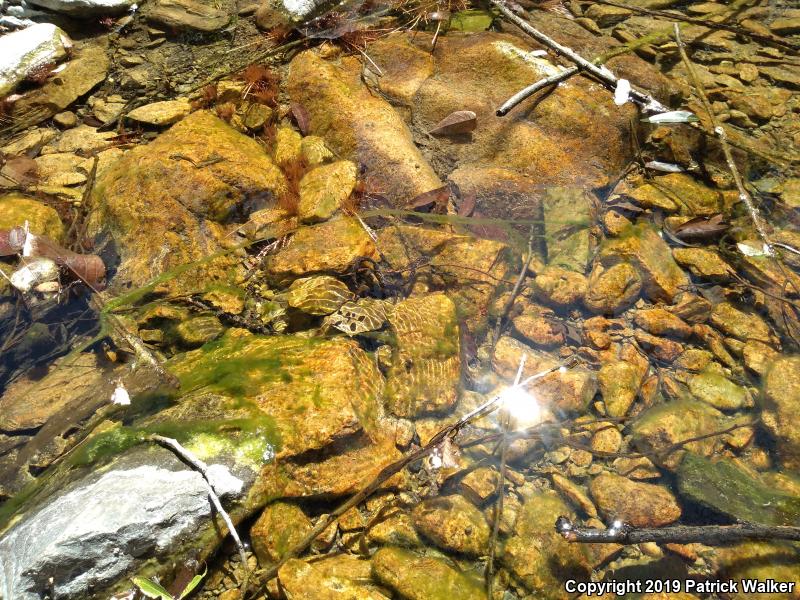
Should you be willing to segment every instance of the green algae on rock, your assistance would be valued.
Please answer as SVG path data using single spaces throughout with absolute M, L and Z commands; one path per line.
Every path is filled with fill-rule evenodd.
M 475 506 L 459 494 L 429 499 L 421 502 L 413 509 L 411 515 L 416 529 L 424 536 L 442 549 L 473 556 L 480 556 L 487 551 L 490 533 L 490 529 L 483 514 Z
M 305 222 L 316 222 L 328 219 L 338 210 L 351 194 L 356 184 L 357 168 L 355 164 L 349 161 L 338 161 L 327 165 L 316 167 L 304 175 L 300 182 L 299 187 L 300 198 L 298 208 L 298 217 Z
M 56 242 L 61 242 L 65 234 L 65 228 L 56 210 L 46 204 L 17 192 L 11 192 L 0 195 L 0 230 L 9 229 L 16 227 L 23 227 L 27 221 L 31 233 L 47 237 Z
M 637 482 L 616 474 L 605 472 L 592 479 L 589 487 L 592 497 L 602 515 L 609 521 L 619 519 L 636 527 L 660 527 L 675 522 L 681 515 L 682 511 L 673 494 L 665 487 L 659 485 Z
M 291 600 L 389 600 L 389 592 L 381 589 L 370 581 L 371 567 L 370 561 L 348 554 L 341 554 L 323 558 L 322 560 L 305 560 L 292 559 L 286 562 L 279 571 L 278 576 L 281 588 Z
M 98 178 L 93 191 L 93 204 L 98 208 L 91 214 L 91 232 L 109 231 L 121 254 L 121 264 L 113 282 L 117 287 L 126 284 L 142 285 L 172 268 L 202 259 L 228 248 L 226 224 L 241 218 L 257 203 L 276 199 L 284 190 L 286 185 L 283 175 L 259 145 L 208 112 L 198 111 L 185 118 L 149 144 L 129 151 Z M 198 279 L 226 282 L 242 268 L 232 255 L 227 254 L 192 270 L 190 281 L 187 275 L 170 285 L 195 286 Z M 212 163 L 197 168 L 200 163 L 214 159 Z
M 262 565 L 267 565 L 278 561 L 312 529 L 312 522 L 297 505 L 285 502 L 274 502 L 265 508 L 250 530 L 251 541 L 253 550 Z
M 762 417 L 766 428 L 777 440 L 777 451 L 783 465 L 787 468 L 796 470 L 800 468 L 800 429 L 795 426 L 797 413 L 800 408 L 800 356 L 780 356 L 771 363 L 766 372 L 763 384 L 763 410 Z
M 378 581 L 392 589 L 405 600 L 485 600 L 485 595 L 479 579 L 471 577 L 439 558 L 417 554 L 409 550 L 393 547 L 386 547 L 377 551 L 372 559 L 372 574 Z

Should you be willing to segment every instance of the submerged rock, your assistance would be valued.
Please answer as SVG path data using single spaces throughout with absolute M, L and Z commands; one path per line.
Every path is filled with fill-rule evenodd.
M 601 513 L 609 523 L 617 519 L 637 527 L 659 527 L 675 522 L 681 515 L 681 509 L 672 493 L 664 487 L 657 485 L 632 481 L 622 476 L 610 473 L 602 473 L 591 481 L 589 487 L 592 497 Z
M 586 291 L 583 300 L 586 307 L 591 311 L 598 314 L 614 315 L 626 309 L 638 299 L 642 286 L 642 280 L 635 268 L 627 262 L 623 262 L 607 267 L 597 263 L 593 269 L 585 287 Z
M 188 115 L 191 111 L 191 104 L 186 100 L 169 100 L 149 104 L 135 108 L 126 114 L 126 118 L 135 121 L 146 124 L 160 126 L 172 125 Z
M 597 375 L 600 392 L 608 415 L 614 417 L 622 417 L 627 414 L 638 394 L 646 371 L 636 365 L 626 361 L 613 361 L 602 365 Z
M 692 376 L 689 380 L 689 388 L 693 396 L 723 411 L 734 411 L 752 405 L 752 400 L 747 389 L 736 384 L 713 370 L 707 369 L 702 372 Z
M 0 37 L 0 87 L 0 98 L 12 92 L 16 86 L 30 76 L 39 74 L 46 73 L 67 56 L 69 50 L 72 46 L 72 42 L 66 33 L 54 25 L 47 23 L 40 23 L 27 28 L 8 33 Z
M 460 368 L 459 335 L 455 304 L 445 294 L 432 294 L 415 298 L 410 298 L 397 304 L 389 319 L 391 329 L 395 336 L 397 345 L 392 354 L 391 365 L 387 376 L 386 395 L 387 406 L 395 415 L 403 417 L 417 417 L 429 412 L 445 412 L 455 404 L 460 380 Z
M 773 362 L 767 371 L 763 385 L 763 393 L 764 401 L 763 418 L 765 426 L 777 440 L 776 448 L 785 467 L 791 469 L 800 469 L 800 429 L 796 425 L 796 416 L 800 410 L 800 356 L 782 356 Z
M 714 460 L 688 452 L 676 471 L 680 495 L 728 517 L 733 521 L 755 523 L 767 525 L 795 525 L 800 519 L 800 498 L 779 490 L 759 480 L 758 476 L 749 472 L 727 459 Z
M 284 502 L 275 502 L 266 507 L 250 530 L 250 537 L 253 550 L 262 566 L 268 565 L 279 561 L 288 551 L 305 537 L 312 527 L 311 521 L 297 505 Z
M 473 556 L 480 556 L 487 552 L 490 530 L 483 513 L 461 495 L 456 494 L 429 499 L 419 503 L 412 512 L 412 519 L 417 530 L 439 547 L 451 551 Z
M 372 558 L 372 571 L 373 577 L 396 592 L 404 600 L 432 600 L 436 599 L 461 600 L 484 600 L 485 595 L 480 581 L 469 577 L 440 558 L 422 556 L 411 551 L 399 548 L 389 547 L 378 550 Z
M 501 561 L 526 588 L 544 597 L 556 599 L 566 599 L 570 597 L 564 589 L 563 581 L 568 578 L 585 579 L 591 570 L 587 544 L 571 544 L 555 531 L 554 525 L 558 516 L 573 516 L 569 508 L 554 491 L 545 491 L 532 494 L 526 498 L 517 518 L 512 535 L 506 543 Z
M 95 210 L 90 217 L 90 230 L 94 233 L 108 231 L 116 244 L 122 261 L 112 284 L 139 286 L 168 270 L 208 256 L 225 248 L 226 224 L 240 221 L 254 208 L 274 202 L 286 185 L 283 175 L 257 143 L 236 131 L 209 112 L 199 110 L 187 117 L 149 144 L 129 151 L 98 177 L 93 192 Z M 165 285 L 192 285 L 196 290 L 198 279 L 209 283 L 227 279 L 242 268 L 233 255 L 228 254 L 195 269 L 189 274 Z
M 226 26 L 231 19 L 227 12 L 198 0 L 157 0 L 153 5 L 149 5 L 145 15 L 148 20 L 159 25 L 177 29 L 188 29 L 207 33 L 219 30 Z
M 298 209 L 298 215 L 301 220 L 307 222 L 323 221 L 331 217 L 349 197 L 355 187 L 357 175 L 357 168 L 355 164 L 349 161 L 338 161 L 331 164 L 317 167 L 307 173 L 301 180 L 299 186 L 300 199 Z
M 389 596 L 370 583 L 371 565 L 370 561 L 348 554 L 342 554 L 309 561 L 291 559 L 282 566 L 278 574 L 281 588 L 288 600 L 389 600 Z
M 292 101 L 300 104 L 308 112 L 310 132 L 324 138 L 327 145 L 339 155 L 365 167 L 367 175 L 377 188 L 396 205 L 402 206 L 417 195 L 441 187 L 441 181 L 414 144 L 409 130 L 401 118 L 385 100 L 372 94 L 361 80 L 361 60 L 356 57 L 345 57 L 337 64 L 323 60 L 313 50 L 301 53 L 292 60 L 287 86 Z

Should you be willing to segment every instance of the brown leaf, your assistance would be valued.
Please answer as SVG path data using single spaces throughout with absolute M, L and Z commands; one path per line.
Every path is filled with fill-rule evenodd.
M 476 115 L 473 111 L 463 110 L 454 112 L 450 114 L 439 122 L 434 128 L 429 131 L 430 134 L 441 135 L 452 135 L 468 133 L 474 130 L 477 126 Z
M 290 105 L 290 110 L 295 121 L 303 136 L 308 135 L 310 130 L 310 120 L 307 110 L 300 104 L 293 101 Z
M 96 289 L 104 287 L 104 280 L 106 272 L 105 264 L 99 256 L 92 254 L 80 254 L 64 248 L 48 238 L 41 236 L 34 236 L 33 243 L 32 255 L 51 259 L 58 265 L 66 268 L 82 281 L 91 287 Z
M 0 172 L 1 176 L 15 184 L 25 186 L 35 184 L 38 178 L 38 168 L 36 162 L 32 159 L 26 156 L 15 156 L 6 160 Z
M 723 233 L 729 228 L 729 224 L 724 221 L 724 217 L 720 212 L 710 217 L 695 217 L 677 227 L 671 233 L 676 237 L 685 241 L 693 241 L 704 240 L 714 238 Z
M 408 207 L 419 212 L 429 212 L 436 209 L 445 210 L 450 194 L 450 187 L 446 185 L 423 193 L 417 196 L 409 203 Z
M 464 194 L 459 204 L 457 212 L 459 216 L 468 217 L 473 214 L 474 209 L 475 210 L 477 199 L 475 192 L 469 192 Z

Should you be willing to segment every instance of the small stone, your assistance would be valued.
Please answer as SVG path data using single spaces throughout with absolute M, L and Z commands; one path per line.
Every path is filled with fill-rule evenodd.
M 550 310 L 533 305 L 525 304 L 521 313 L 512 318 L 512 324 L 516 332 L 526 341 L 536 346 L 551 348 L 564 344 L 564 327 L 559 323 L 555 314 Z
M 755 340 L 748 340 L 743 349 L 743 357 L 746 367 L 763 377 L 772 361 L 778 358 L 779 354 L 774 348 L 762 342 Z
M 689 388 L 692 395 L 722 411 L 735 411 L 752 405 L 752 401 L 746 389 L 737 385 L 721 375 L 707 369 L 700 373 L 692 376 L 689 380 Z
M 66 129 L 71 128 L 76 126 L 78 121 L 75 113 L 71 111 L 63 111 L 53 116 L 53 120 L 55 124 L 62 128 Z
M 274 159 L 277 164 L 282 166 L 298 160 L 302 157 L 302 138 L 299 133 L 292 128 L 287 126 L 280 126 L 277 131 L 275 140 Z
M 595 506 L 583 490 L 567 478 L 553 472 L 551 476 L 553 487 L 565 498 L 571 503 L 582 511 L 586 515 L 590 517 L 597 517 L 598 515 Z
M 687 348 L 674 362 L 675 367 L 695 372 L 702 371 L 710 364 L 714 357 L 710 352 L 696 348 Z
M 321 164 L 334 157 L 334 155 L 327 146 L 323 138 L 316 136 L 310 135 L 303 138 L 301 142 L 301 152 L 303 157 L 308 164 L 312 166 Z
M 111 139 L 117 135 L 116 132 L 111 131 L 107 132 L 98 131 L 97 129 L 86 125 L 79 126 L 65 131 L 56 139 L 50 142 L 43 147 L 41 152 L 42 156 L 59 153 L 90 152 L 107 149 L 112 145 Z
M 393 546 L 410 547 L 418 547 L 424 545 L 414 526 L 412 519 L 407 513 L 398 510 L 393 512 L 388 512 L 389 516 L 385 519 L 379 521 L 370 528 L 367 534 L 367 540 L 372 544 Z
M 119 118 L 125 108 L 126 104 L 125 102 L 114 102 L 103 99 L 96 99 L 91 103 L 93 116 L 104 124 L 107 124 L 112 122 Z
M 611 315 L 619 313 L 631 305 L 638 297 L 641 290 L 642 281 L 636 269 L 628 263 L 624 262 L 608 267 L 599 264 L 594 267 L 588 281 L 586 293 L 583 300 L 586 307 L 594 313 Z
M 596 452 L 610 454 L 618 452 L 622 444 L 622 435 L 617 426 L 611 423 L 600 423 L 592 436 L 590 443 L 591 449 Z
M 644 375 L 639 367 L 630 363 L 622 361 L 603 364 L 597 375 L 599 387 L 608 415 L 614 417 L 622 417 L 627 414 L 637 395 Z
M 499 478 L 499 474 L 495 469 L 487 467 L 481 467 L 471 471 L 461 479 L 460 485 L 462 493 L 475 503 L 480 505 L 494 495 L 496 491 Z
M 424 500 L 413 509 L 412 518 L 416 529 L 435 544 L 443 549 L 473 556 L 478 556 L 486 552 L 490 532 L 489 527 L 482 513 L 461 495 L 451 495 Z
M 613 6 L 598 4 L 593 4 L 585 11 L 585 16 L 593 20 L 601 27 L 607 27 L 622 22 L 633 14 L 630 10 Z
M 723 333 L 743 341 L 754 340 L 773 345 L 776 341 L 771 332 L 769 326 L 763 318 L 753 312 L 740 309 L 727 301 L 714 306 L 711 316 L 711 324 Z
M 193 348 L 198 347 L 221 336 L 225 329 L 217 317 L 213 315 L 200 315 L 182 322 L 175 328 L 175 332 L 181 344 L 189 348 Z
M 692 324 L 705 323 L 710 316 L 712 308 L 711 303 L 707 300 L 698 295 L 687 292 L 683 292 L 676 295 L 674 305 L 669 308 L 671 312 L 685 321 Z
M 738 70 L 738 74 L 739 78 L 746 82 L 750 83 L 754 81 L 758 78 L 759 74 L 758 68 L 751 63 L 740 63 Z
M 263 127 L 269 121 L 272 116 L 273 112 L 271 108 L 263 104 L 257 103 L 249 103 L 240 109 L 242 121 L 247 128 L 251 130 L 257 130 Z
M 675 337 L 682 339 L 688 338 L 692 334 L 692 329 L 678 317 L 664 309 L 658 308 L 635 311 L 634 322 L 648 332 L 654 335 L 663 335 Z
M 355 164 L 349 161 L 338 161 L 327 165 L 318 166 L 303 176 L 299 185 L 300 199 L 298 209 L 298 215 L 302 221 L 309 222 L 323 221 L 331 217 L 349 197 L 355 187 L 357 175 L 357 168 Z
M 777 441 L 775 446 L 781 458 L 782 464 L 788 469 L 800 469 L 800 429 L 795 426 L 796 416 L 800 410 L 800 356 L 782 356 L 771 364 L 766 373 L 763 384 L 764 406 L 763 419 L 765 427 L 774 435 Z
M 692 274 L 697 277 L 708 280 L 721 282 L 730 281 L 735 272 L 731 266 L 721 258 L 718 252 L 709 248 L 673 248 L 672 253 L 677 263 L 682 266 L 689 268 Z
M 137 108 L 127 113 L 126 118 L 142 123 L 157 126 L 164 126 L 171 125 L 181 120 L 191 112 L 191 104 L 186 100 L 171 100 L 152 103 Z
M 303 538 L 312 529 L 312 523 L 299 507 L 293 504 L 282 502 L 276 502 L 266 507 L 250 531 L 252 547 L 261 565 L 265 566 L 276 562 L 282 558 L 284 554 Z
M 619 519 L 636 527 L 659 527 L 675 522 L 681 515 L 681 509 L 674 495 L 667 489 L 658 485 L 636 482 L 612 473 L 603 473 L 593 479 L 589 486 L 590 492 L 600 511 L 609 522 Z
M 661 477 L 661 473 L 657 467 L 646 457 L 633 458 L 621 457 L 614 460 L 613 467 L 619 474 L 633 480 L 657 479 Z
M 557 308 L 574 308 L 585 294 L 587 289 L 587 281 L 584 275 L 558 267 L 546 267 L 538 273 L 533 283 L 534 292 L 540 300 Z
M 800 16 L 794 16 L 792 17 L 788 17 L 775 19 L 769 26 L 770 30 L 776 34 L 783 36 L 786 35 L 792 35 L 800 33 Z
M 170 28 L 195 30 L 203 32 L 211 32 L 219 30 L 226 26 L 231 19 L 226 11 L 217 9 L 210 5 L 204 4 L 195 0 L 158 0 L 145 14 L 147 21 Z
M 673 340 L 663 337 L 655 336 L 640 330 L 635 330 L 634 336 L 639 345 L 649 354 L 663 362 L 671 363 L 683 352 L 684 348 L 681 344 Z

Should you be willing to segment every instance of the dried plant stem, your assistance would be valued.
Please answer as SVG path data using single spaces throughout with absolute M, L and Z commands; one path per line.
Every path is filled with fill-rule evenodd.
M 557 42 L 535 28 L 527 21 L 516 14 L 501 0 L 489 0 L 491 4 L 497 8 L 503 16 L 537 41 L 569 59 L 582 70 L 592 75 L 612 89 L 616 88 L 619 79 L 606 68 L 599 67 L 592 62 L 586 59 L 573 50 Z M 651 96 L 645 93 L 632 89 L 629 94 L 630 100 L 636 104 L 645 112 L 664 112 L 668 109 Z
M 557 518 L 555 528 L 568 542 L 594 543 L 637 544 L 651 542 L 660 544 L 671 543 L 685 544 L 692 543 L 701 543 L 707 545 L 716 545 L 745 540 L 774 540 L 779 539 L 800 541 L 800 527 L 786 526 L 770 526 L 748 523 L 724 526 L 716 525 L 694 526 L 674 526 L 659 528 L 636 528 L 626 524 L 605 529 L 577 527 L 565 516 Z
M 540 90 L 559 83 L 578 73 L 581 68 L 573 66 L 539 81 L 523 89 L 515 94 L 500 106 L 496 111 L 496 116 L 504 116 L 519 104 Z
M 502 333 L 503 326 L 506 318 L 520 292 L 524 280 L 532 261 L 533 255 L 534 226 L 531 225 L 529 234 L 527 250 L 527 255 L 510 296 L 499 316 L 492 338 L 491 354 L 493 358 L 496 346 Z
M 364 487 L 358 492 L 324 518 L 319 520 L 309 533 L 283 555 L 280 561 L 262 573 L 264 583 L 274 578 L 285 562 L 298 556 L 308 548 L 317 537 L 342 515 L 351 508 L 358 505 L 369 497 L 394 475 L 400 472 L 408 465 L 425 457 L 435 450 L 446 438 L 456 435 L 465 425 L 474 420 L 494 411 L 502 401 L 502 396 L 498 394 L 454 422 L 437 432 L 428 443 L 385 467 Z M 508 389 L 518 388 L 522 389 L 536 381 L 566 366 L 560 364 L 530 376 Z
M 226 525 L 232 538 L 236 544 L 240 557 L 244 574 L 240 588 L 240 598 L 244 600 L 247 592 L 249 577 L 249 570 L 244 546 L 229 515 L 224 509 L 218 496 L 207 474 L 208 466 L 185 448 L 176 439 L 154 434 L 149 436 L 150 440 L 170 450 L 187 463 L 195 470 L 200 473 L 207 488 L 210 499 Z

